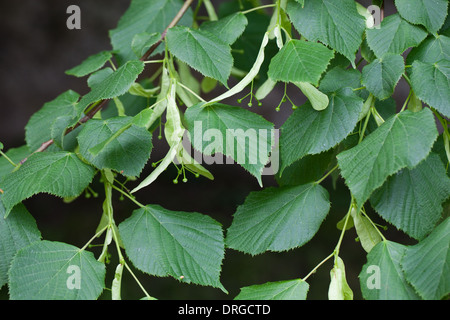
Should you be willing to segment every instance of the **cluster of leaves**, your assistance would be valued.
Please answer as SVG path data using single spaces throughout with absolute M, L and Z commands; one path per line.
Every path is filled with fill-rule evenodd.
M 350 208 L 338 226 L 342 232 L 336 247 L 310 274 L 328 260 L 334 258 L 329 293 L 329 299 L 352 299 L 353 293 L 346 280 L 344 262 L 339 255 L 342 238 L 347 229 L 355 228 L 362 246 L 367 252 L 367 261 L 360 273 L 361 290 L 365 299 L 440 299 L 450 292 L 449 264 L 450 218 L 443 214 L 443 205 L 450 194 L 448 171 L 450 153 L 448 123 L 450 94 L 448 1 L 395 0 L 398 13 L 385 17 L 380 26 L 368 27 L 371 15 L 354 0 L 276 0 L 273 4 L 262 5 L 255 1 L 227 1 L 220 9 L 218 17 L 209 0 L 198 1 L 197 7 L 189 8 L 180 0 L 134 0 L 110 35 L 112 50 L 94 54 L 66 73 L 78 77 L 86 77 L 91 91 L 83 96 L 71 90 L 64 92 L 33 115 L 26 126 L 26 145 L 0 155 L 0 286 L 8 284 L 11 299 L 97 299 L 105 288 L 105 275 L 111 243 L 115 244 L 119 260 L 112 286 L 112 299 L 119 299 L 123 268 L 133 272 L 128 260 L 139 270 L 154 276 L 170 276 L 183 282 L 211 286 L 226 291 L 219 278 L 226 248 L 255 255 L 270 251 L 284 251 L 300 247 L 312 239 L 329 213 L 331 205 L 328 192 L 320 183 L 327 177 L 342 177 L 351 193 Z M 221 133 L 221 141 L 192 141 L 192 147 L 208 156 L 222 153 L 239 163 L 262 184 L 262 174 L 274 147 L 273 124 L 245 107 L 224 104 L 224 100 L 255 86 L 258 91 L 250 97 L 263 101 L 278 85 L 294 84 L 308 99 L 304 105 L 297 107 L 281 127 L 279 146 L 281 164 L 276 177 L 279 185 L 250 193 L 236 211 L 225 237 L 222 224 L 207 215 L 194 212 L 174 212 L 154 204 L 142 205 L 132 194 L 151 184 L 174 162 L 186 182 L 186 172 L 212 179 L 212 174 L 186 151 L 182 143 L 184 134 L 203 135 L 212 128 Z M 96 235 L 81 249 L 66 243 L 43 240 L 34 219 L 21 202 L 41 192 L 68 199 L 80 196 L 98 174 L 102 179 L 106 196 Z M 244 287 L 235 299 L 306 299 L 309 288 L 307 277 Z M 388 240 L 365 212 L 369 205 L 385 220 L 416 240 L 417 244 L 408 246 Z M 154 163 L 154 169 L 148 177 L 139 177 L 151 156 L 153 132 L 162 127 L 160 137 L 164 136 L 170 148 L 166 156 Z M 116 225 L 113 215 L 112 198 L 113 189 L 139 206 L 126 220 Z M 409 96 L 398 109 L 392 96 L 401 77 L 409 83 Z M 227 140 L 227 130 L 270 132 L 263 137 L 249 137 L 244 141 Z M 67 283 L 71 265 L 80 269 L 81 286 L 73 291 Z M 89 244 L 104 235 L 103 253 L 97 258 L 87 250 Z M 148 63 L 161 65 L 150 79 L 139 77 Z M 203 3 L 208 10 L 209 20 L 201 23 L 198 14 Z M 108 109 L 91 114 L 103 101 L 110 101 Z M 208 101 L 201 97 L 216 90 L 223 93 Z M 131 192 L 124 184 L 143 178 Z M 250 147 L 263 144 L 265 153 Z M 238 81 L 230 88 L 228 84 L 232 76 Z M 173 19 L 181 14 L 182 18 L 172 27 Z M 436 118 L 444 130 L 439 135 Z M 152 298 L 144 288 L 145 298 Z M 372 275 L 373 266 L 380 272 Z

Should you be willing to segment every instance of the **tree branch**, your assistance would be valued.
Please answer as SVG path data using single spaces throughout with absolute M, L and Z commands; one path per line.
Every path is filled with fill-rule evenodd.
M 147 51 L 140 59 L 140 61 L 146 60 L 156 49 L 164 40 L 166 36 L 168 30 L 176 25 L 180 20 L 186 12 L 194 0 L 187 0 L 183 5 L 174 18 L 162 33 L 160 39 L 155 44 L 150 47 Z M 91 110 L 81 119 L 72 127 L 66 129 L 64 135 L 66 135 L 73 131 L 81 125 L 85 123 L 94 117 L 111 99 L 105 99 L 100 101 L 98 105 Z M 52 139 L 45 142 L 35 151 L 32 154 L 45 151 L 49 147 L 54 143 L 54 139 Z M 22 164 L 27 161 L 28 157 L 19 162 Z
M 162 33 L 160 39 L 155 44 L 150 47 L 146 53 L 142 56 L 140 60 L 143 61 L 147 59 L 156 49 L 162 42 L 165 38 L 168 30 L 173 27 L 178 23 L 192 3 L 194 1 L 192 0 L 187 0 L 174 18 L 171 22 Z

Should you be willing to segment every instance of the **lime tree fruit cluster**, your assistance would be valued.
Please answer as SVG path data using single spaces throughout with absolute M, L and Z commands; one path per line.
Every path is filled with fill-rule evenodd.
M 30 119 L 25 128 L 25 145 L 15 149 L 0 144 L 0 286 L 7 286 L 10 299 L 96 299 L 109 290 L 113 299 L 120 299 L 123 273 L 132 274 L 145 299 L 157 299 L 150 288 L 144 288 L 135 273 L 136 268 L 149 276 L 172 277 L 184 283 L 213 287 L 228 293 L 220 278 L 226 250 L 235 250 L 252 255 L 287 251 L 306 245 L 315 236 L 332 208 L 329 191 L 322 183 L 326 178 L 342 179 L 351 195 L 347 211 L 338 224 L 339 234 L 336 245 L 310 273 L 286 280 L 281 273 L 279 281 L 244 286 L 233 299 L 307 299 L 313 272 L 330 273 L 328 299 L 353 299 L 355 290 L 360 290 L 364 299 L 444 299 L 450 293 L 450 219 L 448 215 L 450 142 L 448 119 L 450 115 L 450 28 L 447 0 L 394 0 L 395 13 L 383 17 L 379 26 L 368 27 L 369 12 L 355 0 L 275 0 L 269 3 L 256 0 L 228 0 L 216 8 L 210 0 L 134 0 L 110 33 L 111 49 L 80 59 L 82 63 L 66 71 L 68 75 L 86 79 L 90 90 L 84 96 L 70 89 L 45 104 Z M 174 183 L 192 176 L 213 180 L 213 174 L 186 150 L 182 138 L 215 129 L 225 138 L 227 130 L 274 132 L 275 125 L 254 111 L 283 87 L 284 95 L 276 110 L 291 104 L 294 109 L 280 128 L 279 150 L 280 164 L 276 177 L 277 186 L 264 187 L 261 175 L 276 145 L 273 135 L 238 141 L 236 148 L 223 148 L 228 141 L 192 143 L 194 150 L 208 156 L 221 152 L 235 161 L 245 155 L 239 163 L 262 187 L 250 193 L 238 207 L 228 228 L 205 213 L 172 211 L 154 203 L 139 203 L 134 193 L 160 181 L 162 173 L 174 164 L 179 171 Z M 82 195 L 95 180 L 104 184 L 103 209 L 84 247 L 43 239 L 35 219 L 22 202 L 38 194 L 47 193 L 70 201 Z M 347 274 L 342 256 L 344 233 L 354 230 L 367 257 L 359 274 Z M 113 196 L 128 198 L 137 208 L 122 222 L 115 224 Z M 387 238 L 371 212 L 414 240 L 414 244 L 403 244 Z M 397 104 L 392 96 L 401 78 L 410 90 L 406 100 Z M 155 135 L 169 146 L 166 155 L 157 160 L 152 154 Z M 288 84 L 307 100 L 297 107 L 286 92 Z M 359 279 L 360 288 L 349 287 L 348 277 Z M 93 243 L 103 248 L 97 257 L 90 249 Z M 106 271 L 112 269 L 115 273 L 113 281 L 106 281 Z M 263 142 L 263 155 L 251 145 Z M 117 256 L 119 263 L 111 266 L 109 255 Z M 150 174 L 143 176 L 143 168 L 152 163 Z M 142 77 L 148 67 L 155 71 L 148 77 Z M 383 1 L 374 1 L 373 5 L 383 7 Z M 196 132 L 196 122 L 201 122 L 200 132 Z

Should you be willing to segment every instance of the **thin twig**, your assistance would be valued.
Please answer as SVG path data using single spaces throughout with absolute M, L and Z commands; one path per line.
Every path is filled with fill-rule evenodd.
M 175 17 L 162 33 L 160 38 L 155 44 L 150 47 L 146 53 L 142 56 L 140 60 L 143 61 L 147 59 L 156 49 L 162 42 L 164 40 L 169 29 L 175 26 L 183 16 L 193 1 L 194 0 L 187 0 L 179 11 Z
M 73 131 L 81 125 L 85 123 L 89 120 L 93 118 L 97 112 L 99 112 L 107 103 L 111 99 L 103 99 L 97 106 L 91 110 L 81 119 L 72 127 L 68 128 L 65 132 L 64 135 L 66 135 Z M 54 143 L 54 139 L 50 139 L 42 144 L 38 149 L 31 154 L 32 155 L 36 153 L 42 152 L 44 151 Z M 20 165 L 21 165 L 27 161 L 29 156 L 24 159 L 20 161 Z

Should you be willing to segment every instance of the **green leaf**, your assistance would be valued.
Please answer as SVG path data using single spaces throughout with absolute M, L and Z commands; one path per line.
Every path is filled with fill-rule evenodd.
M 343 88 L 348 87 L 354 89 L 361 87 L 361 73 L 356 69 L 345 69 L 341 66 L 337 66 L 326 72 L 326 73 L 321 80 L 319 89 L 323 92 L 331 93 L 332 92 L 336 92 Z
M 79 65 L 66 71 L 65 74 L 72 75 L 78 77 L 82 77 L 94 72 L 98 70 L 103 67 L 106 62 L 112 58 L 112 51 L 103 51 L 96 54 L 90 56 L 86 59 Z
M 192 283 L 219 288 L 226 291 L 220 282 L 221 263 L 224 257 L 224 245 L 222 228 L 220 224 L 208 216 L 197 213 L 173 211 L 168 210 L 156 205 L 149 205 L 133 212 L 132 216 L 119 225 L 119 230 L 128 256 L 136 268 L 147 273 L 158 276 L 171 276 L 185 283 Z
M 31 153 L 30 148 L 26 145 L 25 145 L 18 148 L 14 148 L 10 149 L 6 152 L 7 157 L 11 159 L 15 164 L 19 164 L 22 160 L 28 157 Z M 1 156 L 0 157 L 0 179 L 4 176 L 12 172 L 15 168 L 5 157 Z
M 425 63 L 419 61 L 415 61 L 412 66 L 411 81 L 412 87 L 418 98 L 430 106 L 434 108 L 447 117 L 450 117 L 450 106 L 448 102 L 450 99 L 450 60 L 442 60 L 433 64 Z
M 299 32 L 303 36 L 312 42 L 319 41 L 329 46 L 345 56 L 354 65 L 355 56 L 361 43 L 365 29 L 365 20 L 357 11 L 354 0 L 316 0 L 314 1 L 306 1 L 303 8 L 301 5 L 291 1 L 287 6 L 287 12 L 294 26 Z
M 386 54 L 381 58 L 375 59 L 374 61 L 364 67 L 362 71 L 362 82 L 369 92 L 379 99 L 383 100 L 389 97 L 393 94 L 395 88 L 403 73 L 405 68 L 402 56 L 395 54 Z
M 328 295 L 329 300 L 353 300 L 353 293 L 347 282 L 345 272 L 345 266 L 343 260 L 339 257 L 337 257 L 335 264 L 333 268 L 330 272 L 331 281 L 329 286 Z
M 9 274 L 9 286 L 10 298 L 13 300 L 90 300 L 97 299 L 102 292 L 105 286 L 105 265 L 97 261 L 92 253 L 64 243 L 47 241 L 38 241 L 20 250 L 12 262 Z
M 442 298 L 450 292 L 450 252 L 449 248 L 450 244 L 450 218 L 447 218 L 425 239 L 413 246 L 407 248 L 401 264 L 407 280 L 424 299 L 431 300 L 431 299 L 438 300 Z
M 264 284 L 250 286 L 241 288 L 239 294 L 233 299 L 238 300 L 306 300 L 307 295 L 309 288 L 309 284 L 301 279 L 291 280 L 272 282 L 268 282 Z
M 116 57 L 120 65 L 129 60 L 136 58 L 131 46 L 132 41 L 135 35 L 145 32 L 149 34 L 156 33 L 162 33 L 176 15 L 183 5 L 183 0 L 132 0 L 130 6 L 121 18 L 116 28 L 110 31 L 110 37 L 113 48 L 116 53 Z M 183 25 L 190 26 L 192 23 L 192 10 L 189 9 L 183 16 L 177 25 Z M 155 54 L 163 51 L 164 45 L 154 52 Z
M 367 262 L 363 267 L 359 276 L 361 289 L 364 299 L 369 300 L 416 300 L 420 299 L 405 278 L 401 265 L 401 260 L 407 248 L 406 246 L 390 241 L 382 241 L 369 252 L 367 256 Z
M 93 73 L 88 77 L 87 82 L 88 86 L 92 89 L 93 88 L 99 83 L 100 83 L 106 78 L 115 72 L 114 71 L 111 67 L 107 67 L 102 69 L 101 69 Z
M 222 82 L 226 87 L 233 65 L 233 58 L 231 54 L 231 47 L 216 36 L 216 35 L 204 30 L 196 30 L 181 26 L 177 26 L 170 29 L 167 33 L 166 39 L 169 50 L 176 57 L 204 75 Z
M 450 195 L 450 179 L 446 174 L 446 170 L 438 155 L 431 153 L 428 157 L 413 169 L 406 168 L 400 171 L 395 175 L 389 177 L 382 187 L 375 191 L 370 200 L 371 204 L 374 208 L 384 219 L 398 228 L 406 232 L 410 236 L 417 239 L 422 239 L 432 231 L 442 214 L 443 209 L 442 204 Z
M 192 145 L 197 150 L 208 156 L 220 153 L 230 157 L 234 160 L 256 178 L 261 185 L 261 177 L 263 170 L 269 159 L 269 155 L 275 142 L 273 136 L 274 125 L 259 115 L 245 109 L 238 107 L 221 104 L 214 104 L 203 108 L 201 103 L 187 109 L 185 113 L 185 118 L 189 132 Z M 223 158 L 217 159 L 215 158 L 211 160 L 221 163 L 223 162 Z
M 413 64 L 417 60 L 421 61 L 421 62 L 433 64 L 441 60 L 450 60 L 450 39 L 448 36 L 440 35 L 436 37 L 432 35 L 424 41 L 417 47 L 411 50 L 407 57 L 407 64 Z
M 309 42 L 294 39 L 287 42 L 281 50 L 272 59 L 269 66 L 268 76 L 274 81 L 293 82 L 309 82 L 315 85 L 317 85 L 321 75 L 326 69 L 330 61 L 334 55 L 333 51 L 327 48 L 323 45 L 319 43 Z
M 365 59 L 368 63 L 372 62 L 376 57 L 374 52 L 373 51 L 369 46 L 367 42 L 367 36 L 363 41 L 361 45 L 361 57 Z
M 93 179 L 94 173 L 94 168 L 84 163 L 74 153 L 62 152 L 54 152 L 36 153 L 30 156 L 26 162 L 17 170 L 11 173 L 6 175 L 0 179 L 0 186 L 4 191 L 2 201 L 6 209 L 7 215 L 15 205 L 32 196 L 39 193 L 49 193 L 56 196 L 63 197 L 74 197 L 80 195 Z
M 350 88 L 345 88 L 333 93 L 329 94 L 329 106 L 324 111 L 317 111 L 312 108 L 309 102 L 297 109 L 292 114 L 281 127 L 280 142 L 281 172 L 292 163 L 308 154 L 317 154 L 322 152 L 328 150 L 347 137 L 354 129 L 358 120 L 358 116 L 362 108 L 363 100 L 357 96 Z
M 401 54 L 410 47 L 414 47 L 420 44 L 427 36 L 427 32 L 421 28 L 410 24 L 404 20 L 396 13 L 385 18 L 381 23 L 380 28 L 366 29 L 367 41 L 369 46 L 373 51 L 377 57 L 381 58 L 385 53 Z
M 139 176 L 142 170 L 149 159 L 152 148 L 152 135 L 143 127 L 133 125 L 131 117 L 116 117 L 105 120 L 99 120 L 93 119 L 86 123 L 84 127 L 77 137 L 80 148 L 80 152 L 84 159 L 91 163 L 99 169 L 110 169 L 122 173 L 127 176 Z
M 428 108 L 414 113 L 407 110 L 395 115 L 388 119 L 378 128 L 370 134 L 359 145 L 340 153 L 337 157 L 341 173 L 355 198 L 359 207 L 368 199 L 374 190 L 381 186 L 389 176 L 406 167 L 413 168 L 423 160 L 429 153 L 438 134 L 434 118 L 432 113 Z
M 328 193 L 322 186 L 312 183 L 305 185 L 275 188 L 271 187 L 255 192 L 251 192 L 243 204 L 239 206 L 234 216 L 233 221 L 227 233 L 226 244 L 230 248 L 254 255 L 269 251 L 284 251 L 302 246 L 313 238 L 329 211 L 330 206 Z
M 284 169 L 283 173 L 280 177 L 280 171 L 276 174 L 275 178 L 277 182 L 280 186 L 297 185 L 305 184 L 311 182 L 319 180 L 323 175 L 326 170 L 329 166 L 332 160 L 333 154 L 332 150 L 331 150 L 317 154 L 305 156 L 295 162 Z
M 11 261 L 19 250 L 36 241 L 40 241 L 41 237 L 41 234 L 37 227 L 36 222 L 24 205 L 20 204 L 13 208 L 11 215 L 7 219 L 5 218 L 6 214 L 5 209 L 0 201 L 0 288 L 7 283 L 7 273 L 9 269 Z
M 436 0 L 432 1 L 424 0 L 395 0 L 395 4 L 400 14 L 403 18 L 411 23 L 415 24 L 419 24 L 425 26 L 430 33 L 436 33 L 441 27 L 444 23 L 447 15 L 448 1 L 444 0 Z
M 439 34 L 443 34 L 447 36 L 449 36 L 450 34 L 450 15 L 448 13 L 450 11 L 450 7 L 449 6 L 448 10 L 446 19 L 443 25 L 439 31 L 438 32 Z
M 152 33 L 144 32 L 142 33 L 136 34 L 133 38 L 131 45 L 132 49 L 136 56 L 136 57 L 141 58 L 146 52 L 149 48 L 158 42 L 161 38 L 161 34 L 158 32 Z
M 207 31 L 218 36 L 222 41 L 230 45 L 234 43 L 243 33 L 248 23 L 246 16 L 242 12 L 238 12 L 215 21 L 208 21 L 201 24 L 200 29 L 201 30 Z
M 59 128 L 58 123 L 67 119 L 74 119 L 77 115 L 77 110 L 76 106 L 79 98 L 79 94 L 71 90 L 69 90 L 61 94 L 53 100 L 44 104 L 42 108 L 31 117 L 25 128 L 25 139 L 30 149 L 34 151 L 40 147 L 42 143 L 48 141 L 58 135 L 63 135 L 65 128 L 56 132 L 54 130 L 52 135 L 52 128 Z
M 127 62 L 113 73 L 108 76 L 98 83 L 93 86 L 91 91 L 82 98 L 81 99 L 77 106 L 78 113 L 82 112 L 92 103 L 105 99 L 110 99 L 126 94 L 144 68 L 144 63 L 137 60 L 132 60 Z

